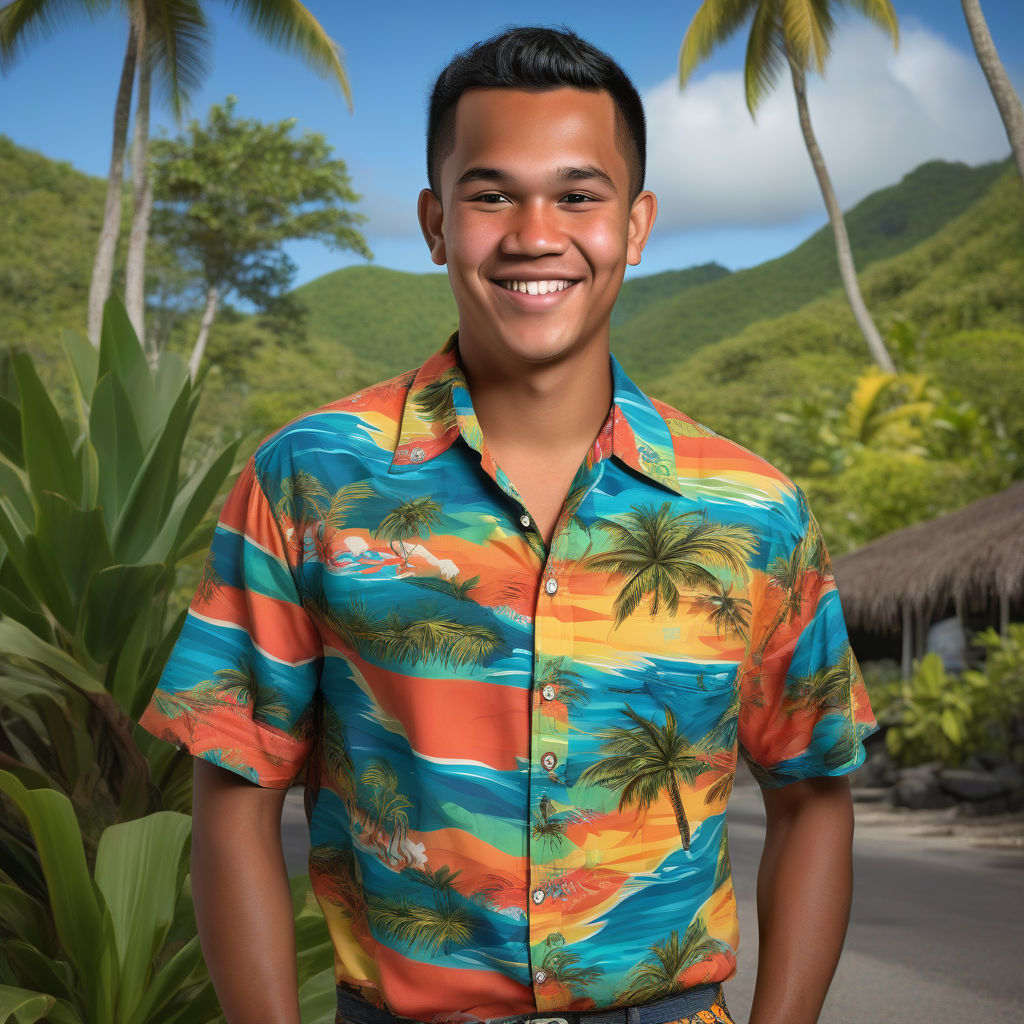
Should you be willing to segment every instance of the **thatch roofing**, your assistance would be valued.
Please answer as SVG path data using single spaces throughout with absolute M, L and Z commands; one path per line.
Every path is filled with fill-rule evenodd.
M 834 569 L 845 615 L 851 624 L 869 628 L 898 629 L 904 607 L 922 616 L 941 611 L 951 599 L 966 608 L 994 597 L 1014 599 L 1024 594 L 1024 480 L 999 493 L 974 502 L 954 512 L 890 533 L 851 553 L 835 558 Z

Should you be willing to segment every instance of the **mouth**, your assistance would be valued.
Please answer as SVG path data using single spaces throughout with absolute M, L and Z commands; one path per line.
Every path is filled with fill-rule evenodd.
M 531 280 L 521 280 L 507 279 L 495 281 L 499 286 L 507 291 L 531 295 L 545 295 L 564 291 L 577 283 L 575 280 L 565 279 Z

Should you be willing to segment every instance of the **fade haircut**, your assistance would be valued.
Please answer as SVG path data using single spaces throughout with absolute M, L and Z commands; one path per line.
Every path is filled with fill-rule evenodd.
M 646 165 L 646 120 L 639 93 L 621 67 L 609 56 L 567 29 L 558 30 L 540 27 L 516 27 L 477 43 L 456 55 L 438 76 L 430 97 L 427 134 L 427 173 L 431 191 L 440 199 L 440 171 L 445 160 L 454 151 L 456 106 L 462 94 L 473 88 L 501 88 L 527 90 L 550 90 L 565 87 L 609 93 L 614 102 L 618 147 L 626 162 L 630 177 L 631 201 L 643 190 Z

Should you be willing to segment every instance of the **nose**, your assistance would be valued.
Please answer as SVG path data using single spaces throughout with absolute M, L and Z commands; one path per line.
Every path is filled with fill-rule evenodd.
M 560 223 L 559 211 L 549 203 L 540 199 L 519 204 L 515 211 L 502 242 L 502 252 L 507 255 L 538 256 L 563 253 L 567 246 L 566 235 Z

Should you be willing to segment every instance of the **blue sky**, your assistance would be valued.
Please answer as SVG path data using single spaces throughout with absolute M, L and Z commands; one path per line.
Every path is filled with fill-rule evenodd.
M 678 46 L 698 0 L 669 3 L 522 2 L 515 5 L 515 24 L 566 24 L 618 58 L 644 95 L 650 123 L 649 185 L 658 192 L 662 211 L 639 274 L 717 260 L 734 270 L 782 254 L 825 221 L 822 205 L 798 131 L 790 88 L 784 79 L 752 123 L 742 102 L 742 35 L 701 68 L 682 95 L 675 87 Z M 189 115 L 203 117 L 211 104 L 235 94 L 239 113 L 269 121 L 294 117 L 301 128 L 322 132 L 346 162 L 369 219 L 364 228 L 379 265 L 417 272 L 433 271 L 415 223 L 415 197 L 425 182 L 423 146 L 425 99 L 436 73 L 454 52 L 513 23 L 479 2 L 365 4 L 307 0 L 309 7 L 343 48 L 356 108 L 350 116 L 339 90 L 291 57 L 258 40 L 227 3 L 206 3 L 212 28 L 209 74 L 193 97 Z M 881 32 L 854 15 L 843 21 L 827 79 L 811 83 L 811 114 L 845 206 L 934 157 L 977 164 L 1007 155 L 1008 144 L 976 61 L 957 0 L 895 0 L 903 37 L 897 53 Z M 106 175 L 114 99 L 126 35 L 123 20 L 113 12 L 94 21 L 77 19 L 30 47 L 0 85 L 0 131 L 16 142 L 98 176 Z M 996 45 L 1020 92 L 1024 78 L 1024 5 L 1020 0 L 983 0 Z M 300 284 L 354 260 L 315 244 L 293 246 Z M 156 105 L 155 125 L 173 134 L 176 127 L 167 109 Z

